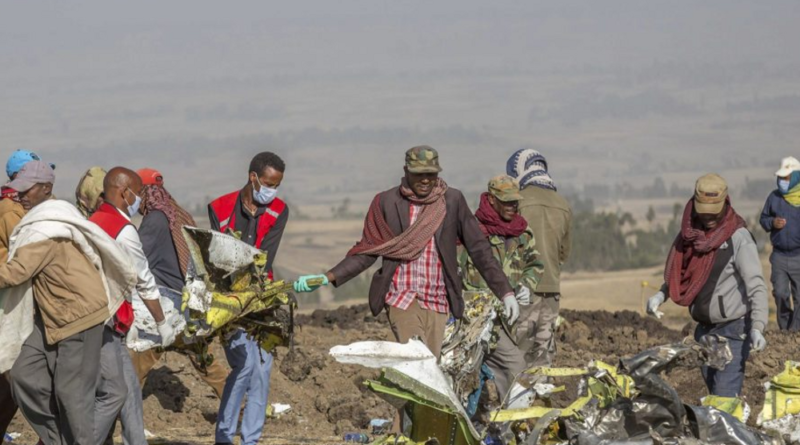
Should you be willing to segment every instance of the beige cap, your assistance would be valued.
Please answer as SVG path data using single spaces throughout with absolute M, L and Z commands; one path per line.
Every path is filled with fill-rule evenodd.
M 728 187 L 726 182 L 721 176 L 712 173 L 703 176 L 698 179 L 696 183 L 694 199 L 695 205 L 695 212 L 703 214 L 719 214 L 723 210 L 728 193 Z
M 795 158 L 790 156 L 782 159 L 781 165 L 779 170 L 775 174 L 779 177 L 787 177 L 791 175 L 795 171 L 800 170 L 800 162 Z

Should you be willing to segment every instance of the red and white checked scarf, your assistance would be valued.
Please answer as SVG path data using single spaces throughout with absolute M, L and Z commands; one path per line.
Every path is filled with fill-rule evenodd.
M 405 310 L 416 300 L 422 308 L 440 313 L 447 313 L 449 308 L 441 261 L 439 256 L 434 237 L 431 237 L 418 258 L 414 260 L 403 261 L 400 266 L 396 269 L 391 286 L 385 300 L 388 305 Z M 410 205 L 410 221 L 412 225 L 421 211 L 422 206 Z

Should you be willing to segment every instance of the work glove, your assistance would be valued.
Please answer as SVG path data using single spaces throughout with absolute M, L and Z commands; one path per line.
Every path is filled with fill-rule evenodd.
M 663 317 L 664 313 L 657 309 L 664 303 L 666 298 L 664 292 L 658 292 L 658 293 L 649 298 L 647 304 L 646 310 L 647 314 L 659 319 Z
M 159 323 L 157 325 L 157 330 L 162 339 L 161 346 L 166 347 L 170 345 L 175 342 L 176 333 L 173 327 L 164 319 Z
M 531 292 L 529 288 L 525 286 L 520 286 L 520 287 L 516 294 L 516 298 L 519 304 L 527 306 L 531 303 Z
M 767 345 L 767 342 L 762 333 L 762 332 L 756 329 L 752 329 L 750 333 L 751 341 L 751 350 L 757 352 L 764 350 Z
M 299 277 L 293 284 L 294 291 L 300 293 L 304 293 L 311 292 L 315 290 L 321 286 L 313 286 L 313 287 L 308 284 L 308 280 L 319 278 L 323 279 L 323 285 L 329 284 L 328 278 L 324 275 L 305 275 Z
M 504 314 L 507 320 L 508 326 L 512 326 L 516 322 L 519 317 L 520 311 L 519 304 L 516 297 L 513 293 L 509 293 L 503 298 L 504 310 Z

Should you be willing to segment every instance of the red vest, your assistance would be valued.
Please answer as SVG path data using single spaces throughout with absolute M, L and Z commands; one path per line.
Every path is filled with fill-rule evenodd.
M 100 208 L 88 219 L 96 224 L 102 229 L 111 237 L 116 239 L 121 231 L 127 226 L 132 224 L 129 220 L 119 213 L 118 209 L 107 203 L 103 203 Z M 122 335 L 127 334 L 133 324 L 134 316 L 132 305 L 125 299 L 115 315 L 114 329 Z
M 224 233 L 229 228 L 235 231 L 235 208 L 240 192 L 237 191 L 218 198 L 210 203 L 210 208 L 214 213 L 219 223 L 220 231 Z M 279 216 L 286 208 L 285 202 L 276 197 L 267 207 L 264 214 L 258 219 L 256 233 L 255 247 L 260 249 L 264 238 L 276 223 Z M 273 274 L 270 269 L 268 278 L 273 279 Z

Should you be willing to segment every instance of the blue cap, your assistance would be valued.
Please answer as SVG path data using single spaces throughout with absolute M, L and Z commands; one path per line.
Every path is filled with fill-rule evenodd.
M 11 178 L 14 174 L 18 173 L 27 162 L 35 160 L 40 160 L 40 157 L 31 151 L 18 149 L 9 158 L 6 165 L 6 172 L 8 177 Z M 50 164 L 51 168 L 55 169 L 55 164 Z

